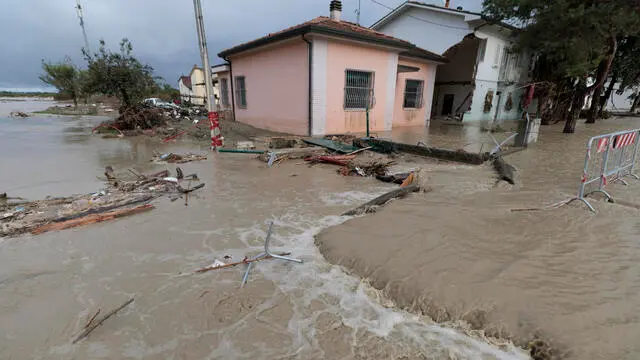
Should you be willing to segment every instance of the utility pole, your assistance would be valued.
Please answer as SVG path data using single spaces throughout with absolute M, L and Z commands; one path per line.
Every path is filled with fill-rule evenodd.
M 208 113 L 208 118 L 210 123 L 211 135 L 211 148 L 216 149 L 224 144 L 222 142 L 223 139 L 220 132 L 218 114 L 215 110 L 215 101 L 213 95 L 213 84 L 210 65 L 203 19 L 201 3 L 200 0 L 194 0 L 194 6 L 196 21 L 196 27 L 205 80 L 205 94 Z
M 357 24 L 360 25 L 361 6 L 361 0 L 358 0 L 358 9 L 356 10 L 357 16 Z
M 81 28 L 82 28 L 83 36 L 85 45 L 85 49 L 89 54 L 90 52 L 89 44 L 85 28 L 83 13 L 82 7 L 80 3 L 80 0 L 76 0 L 77 4 L 76 8 L 77 10 L 77 15 L 79 19 Z

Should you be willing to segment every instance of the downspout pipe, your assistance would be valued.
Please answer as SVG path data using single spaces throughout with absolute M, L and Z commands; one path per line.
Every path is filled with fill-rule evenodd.
M 231 103 L 232 106 L 233 120 L 236 121 L 235 112 L 235 100 L 234 85 L 233 70 L 232 63 L 230 59 L 226 57 L 222 57 L 229 65 L 230 79 L 229 79 L 232 104 Z
M 312 42 L 307 39 L 303 33 L 302 38 L 308 45 L 308 135 L 311 136 L 313 135 L 313 127 L 312 106 L 313 100 L 312 87 L 312 83 L 313 67 L 312 69 L 313 57 Z

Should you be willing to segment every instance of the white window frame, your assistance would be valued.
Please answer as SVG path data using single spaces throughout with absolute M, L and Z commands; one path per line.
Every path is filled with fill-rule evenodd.
M 424 103 L 423 99 L 424 95 L 424 80 L 420 79 L 405 79 L 405 84 L 403 100 L 403 109 L 420 109 L 423 107 Z M 407 98 L 408 92 L 407 88 L 410 81 L 418 82 L 417 90 L 414 95 L 416 96 L 415 102 L 415 106 L 411 107 L 412 106 L 406 106 L 407 102 Z
M 246 77 L 243 75 L 238 75 L 240 76 L 235 76 L 235 85 L 236 99 L 237 107 L 241 109 L 246 109 L 248 101 L 247 100 Z M 239 84 L 239 80 L 242 79 L 242 88 Z M 242 101 L 244 98 L 244 102 Z
M 344 109 L 348 111 L 363 111 L 367 109 L 367 103 L 370 110 L 375 104 L 375 96 L 374 92 L 375 76 L 375 72 L 373 71 L 356 69 L 345 69 L 344 103 L 343 104 Z M 362 101 L 366 104 L 362 107 L 356 106 L 351 106 L 350 102 L 355 102 L 348 97 L 359 96 L 358 94 L 348 94 L 351 89 L 357 90 L 362 90 L 366 88 L 367 94 L 366 98 Z M 369 76 L 367 87 L 361 86 L 361 84 L 351 85 L 348 84 L 350 72 L 353 77 L 354 73 L 368 74 Z

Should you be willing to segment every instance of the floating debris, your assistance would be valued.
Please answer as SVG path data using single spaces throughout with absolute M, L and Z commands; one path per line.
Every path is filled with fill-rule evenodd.
M 100 308 L 85 326 L 85 330 L 79 335 L 74 339 L 72 343 L 74 344 L 87 337 L 98 327 L 105 321 L 126 307 L 134 301 L 134 298 L 132 298 L 127 301 L 118 307 L 108 313 L 104 316 L 98 320 L 94 322 L 95 318 L 100 311 Z
M 15 236 L 26 233 L 39 234 L 49 231 L 66 229 L 99 222 L 107 221 L 151 210 L 153 206 L 149 202 L 165 194 L 175 194 L 179 197 L 204 187 L 205 183 L 200 183 L 196 174 L 184 175 L 180 169 L 176 169 L 178 175 L 170 181 L 165 178 L 170 178 L 168 170 L 149 175 L 144 175 L 133 172 L 136 180 L 124 180 L 119 178 L 111 166 L 106 166 L 105 173 L 109 188 L 90 194 L 33 201 L 20 203 L 19 206 L 4 201 L 0 203 L 0 237 L 7 236 Z
M 182 154 L 168 153 L 164 154 L 154 153 L 154 157 L 153 157 L 152 161 L 156 163 L 176 163 L 180 164 L 195 161 L 199 161 L 206 160 L 208 156 L 190 153 Z
M 10 113 L 10 117 L 17 117 L 26 118 L 30 117 L 30 115 L 24 112 L 18 111 L 16 112 L 12 112 Z

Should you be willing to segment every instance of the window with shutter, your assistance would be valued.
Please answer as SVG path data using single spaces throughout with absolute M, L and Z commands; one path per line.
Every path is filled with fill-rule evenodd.
M 362 110 L 373 107 L 374 101 L 374 92 L 373 88 L 374 80 L 374 73 L 372 72 L 356 70 L 345 70 L 344 108 L 350 110 Z
M 423 93 L 424 81 L 421 80 L 407 79 L 405 83 L 404 98 L 403 108 L 421 108 L 423 104 Z

